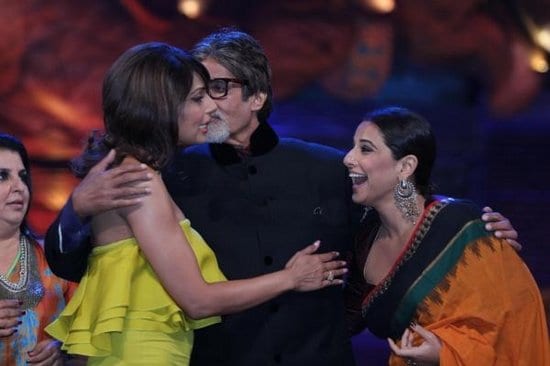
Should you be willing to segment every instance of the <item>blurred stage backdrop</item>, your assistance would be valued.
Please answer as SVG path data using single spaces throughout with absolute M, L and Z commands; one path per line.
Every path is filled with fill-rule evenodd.
M 76 183 L 67 170 L 67 161 L 78 153 L 88 132 L 102 126 L 100 95 L 102 77 L 109 66 L 124 50 L 138 43 L 155 40 L 165 41 L 187 49 L 204 35 L 222 26 L 236 26 L 259 39 L 272 63 L 276 103 L 271 122 L 280 134 L 328 144 L 343 149 L 350 147 L 354 129 L 364 113 L 372 108 L 390 104 L 399 104 L 416 110 L 430 119 L 438 135 L 439 153 L 434 179 L 442 193 L 471 198 L 503 212 L 520 232 L 520 240 L 524 247 L 521 253 L 542 288 L 550 288 L 549 241 L 547 231 L 550 220 L 550 146 L 550 90 L 547 75 L 550 45 L 550 0 L 263 0 L 104 0 L 86 1 L 0 0 L 0 131 L 14 134 L 23 139 L 32 156 L 35 193 L 30 222 L 39 233 L 44 233 Z M 382 365 L 387 346 L 365 334 L 354 339 L 359 364 Z

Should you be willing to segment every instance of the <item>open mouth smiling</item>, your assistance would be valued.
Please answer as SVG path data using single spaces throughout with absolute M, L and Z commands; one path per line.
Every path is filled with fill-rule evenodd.
M 368 177 L 367 176 L 363 174 L 353 173 L 349 173 L 349 177 L 351 178 L 353 185 L 359 185 L 365 183 L 368 179 Z

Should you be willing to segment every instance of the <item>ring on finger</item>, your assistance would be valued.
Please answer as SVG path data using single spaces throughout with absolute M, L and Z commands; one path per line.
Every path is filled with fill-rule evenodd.
M 329 271 L 327 276 L 327 280 L 330 282 L 332 282 L 334 279 L 334 273 L 333 271 Z
M 406 365 L 409 366 L 417 366 L 417 363 L 411 359 L 409 357 L 406 361 Z

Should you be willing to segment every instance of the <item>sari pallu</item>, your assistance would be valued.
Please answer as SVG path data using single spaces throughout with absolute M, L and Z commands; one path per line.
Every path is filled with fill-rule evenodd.
M 479 218 L 482 212 L 474 205 L 465 201 L 445 199 L 432 202 L 425 210 L 403 252 L 386 278 L 369 292 L 362 302 L 362 313 L 367 327 L 376 335 L 383 338 L 390 337 L 397 341 L 411 322 L 416 322 L 437 335 L 443 344 L 440 353 L 440 365 L 550 365 L 550 345 L 542 300 L 537 286 L 528 269 L 511 246 L 498 239 L 484 229 L 484 224 Z M 405 365 L 405 360 L 392 355 L 389 365 Z M 422 343 L 417 335 L 416 344 Z

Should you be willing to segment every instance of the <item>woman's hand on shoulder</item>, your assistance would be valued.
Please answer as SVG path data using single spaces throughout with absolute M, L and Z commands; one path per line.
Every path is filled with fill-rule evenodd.
M 339 278 L 347 272 L 346 263 L 347 262 L 335 259 L 339 256 L 339 252 L 331 252 L 319 254 L 314 254 L 319 248 L 321 242 L 318 241 L 297 252 L 285 265 L 285 269 L 291 277 L 294 284 L 293 289 L 297 291 L 310 291 L 333 285 L 339 285 L 343 284 L 343 280 Z

